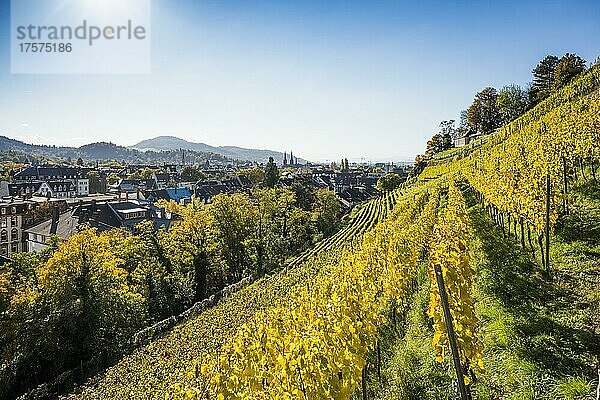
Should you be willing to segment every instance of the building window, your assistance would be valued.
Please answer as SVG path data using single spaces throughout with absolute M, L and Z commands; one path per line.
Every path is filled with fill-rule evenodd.
M 0 253 L 5 256 L 8 256 L 8 245 L 6 244 L 4 244 L 0 246 Z
M 8 232 L 6 230 L 2 230 L 0 233 L 0 241 L 3 242 L 7 242 L 8 240 Z
M 18 213 L 17 212 L 16 206 L 15 208 L 14 205 L 11 209 L 11 213 L 14 214 Z
M 16 216 L 12 216 L 11 219 L 11 226 L 17 226 L 18 224 L 18 218 Z
M 18 241 L 19 239 L 18 230 L 16 229 L 12 229 L 11 232 L 11 241 Z
M 7 220 L 6 218 L 2 218 L 1 220 L 0 218 L 0 227 L 5 228 L 7 227 Z
M 1 214 L 4 215 L 5 215 L 7 210 L 5 209 L 7 208 L 2 208 L 1 210 Z
M 12 243 L 11 246 L 11 253 L 17 253 L 18 251 L 18 243 Z

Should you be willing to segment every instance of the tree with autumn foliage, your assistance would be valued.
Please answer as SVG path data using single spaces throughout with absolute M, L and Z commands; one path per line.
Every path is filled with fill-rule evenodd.
M 207 207 L 207 219 L 213 231 L 213 237 L 218 246 L 218 250 L 226 268 L 227 276 L 230 281 L 238 281 L 245 275 L 251 273 L 253 268 L 251 260 L 252 249 L 251 244 L 255 238 L 258 215 L 257 209 L 246 194 L 237 193 L 230 195 L 223 194 L 215 196 Z
M 554 70 L 552 90 L 556 91 L 565 86 L 575 77 L 586 70 L 586 61 L 575 54 L 570 53 L 566 53 L 558 62 Z
M 475 128 L 479 132 L 485 134 L 491 133 L 501 125 L 501 118 L 497 103 L 498 95 L 497 90 L 491 87 L 486 87 L 475 95 L 475 97 L 471 105 L 467 110 L 467 114 L 469 125 Z
M 110 235 L 100 234 L 94 229 L 88 229 L 78 233 L 59 246 L 46 263 L 23 275 L 13 267 L 12 271 L 4 272 L 0 281 L 4 287 L 0 292 L 6 293 L 6 282 L 11 283 L 10 301 L 4 295 L 2 300 L 7 307 L 3 313 L 2 334 L 3 341 L 2 364 L 11 365 L 11 369 L 0 371 L 0 384 L 8 392 L 31 382 L 47 380 L 59 372 L 71 368 L 101 352 L 109 359 L 120 355 L 130 336 L 146 324 L 147 316 L 145 309 L 145 298 L 131 286 L 130 275 L 124 267 L 124 261 L 115 251 Z

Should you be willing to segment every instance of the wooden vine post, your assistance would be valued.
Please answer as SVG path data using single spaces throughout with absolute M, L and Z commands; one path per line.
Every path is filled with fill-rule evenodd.
M 550 177 L 549 173 L 546 177 L 546 202 L 545 225 L 545 258 L 546 256 L 545 264 L 546 270 L 549 274 L 550 270 L 550 258 L 549 254 L 550 246 L 550 220 L 551 186 Z
M 523 219 L 521 216 L 519 220 L 521 235 L 521 245 L 524 250 L 526 250 L 525 238 L 524 225 Z
M 442 271 L 440 266 L 436 264 L 434 268 L 435 273 L 443 309 L 444 319 L 450 344 L 454 365 L 456 372 L 459 390 L 462 400 L 469 400 L 467 388 L 464 379 L 464 375 L 457 342 L 456 335 L 454 329 L 452 316 L 450 310 L 448 298 L 443 277 Z
M 377 369 L 378 379 L 381 384 L 381 353 L 380 342 L 378 338 L 377 340 Z
M 563 155 L 562 159 L 563 165 L 563 193 L 564 191 L 563 207 L 565 215 L 569 215 L 568 198 L 567 199 L 568 191 L 568 176 L 566 159 Z
M 362 371 L 362 400 L 367 400 L 367 365 L 365 364 Z

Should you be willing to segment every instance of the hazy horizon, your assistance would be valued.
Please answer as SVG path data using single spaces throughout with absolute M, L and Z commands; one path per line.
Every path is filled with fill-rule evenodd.
M 0 136 L 4 136 L 10 139 L 18 140 L 27 144 L 31 144 L 45 146 L 71 147 L 76 148 L 86 145 L 97 143 L 109 143 L 124 147 L 133 148 L 138 144 L 144 141 L 155 139 L 161 137 L 170 137 L 185 140 L 193 144 L 203 144 L 215 147 L 241 147 L 236 145 L 214 145 L 210 143 L 200 142 L 196 142 L 175 136 L 171 135 L 160 135 L 144 139 L 132 144 L 127 144 L 115 142 L 110 140 L 106 141 L 101 140 L 93 142 L 82 143 L 81 145 L 74 145 L 50 143 L 44 141 L 44 138 L 39 138 L 39 140 L 31 140 L 27 138 L 20 138 L 11 136 L 0 131 Z M 400 157 L 391 156 L 389 157 L 376 158 L 356 157 L 339 157 L 342 158 L 348 158 L 349 162 L 364 163 L 399 162 L 403 163 L 414 162 L 412 158 L 408 159 L 404 159 Z M 340 159 L 307 159 L 303 154 L 294 153 L 294 149 L 280 149 L 256 147 L 242 147 L 248 149 L 273 151 L 290 154 L 290 150 L 298 158 L 312 162 L 321 163 L 338 162 Z M 156 150 L 160 151 L 160 149 L 144 148 L 143 151 L 152 150 Z M 279 162 L 282 160 L 275 160 Z

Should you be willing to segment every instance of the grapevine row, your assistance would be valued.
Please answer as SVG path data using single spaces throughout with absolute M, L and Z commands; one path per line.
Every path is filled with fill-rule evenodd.
M 327 269 L 328 273 L 304 286 L 299 286 L 287 304 L 266 310 L 240 329 L 233 339 L 224 347 L 221 356 L 204 361 L 199 369 L 191 372 L 189 380 L 178 387 L 179 393 L 189 397 L 204 398 L 348 398 L 360 382 L 366 354 L 375 344 L 378 328 L 384 321 L 384 311 L 392 300 L 399 302 L 406 298 L 416 271 L 416 266 L 433 228 L 439 197 L 438 191 L 432 189 L 430 195 L 422 188 L 414 199 L 410 197 L 399 204 L 389 219 L 366 234 L 360 251 L 345 252 L 339 263 Z
M 596 163 L 600 157 L 600 101 L 592 95 L 560 106 L 549 112 L 538 120 L 513 133 L 500 143 L 489 142 L 461 160 L 427 167 L 422 175 L 421 179 L 426 179 L 453 172 L 461 172 L 484 198 L 500 210 L 516 218 L 528 221 L 540 236 L 546 227 L 546 219 L 549 218 L 550 228 L 554 225 L 559 216 L 565 195 L 561 190 L 569 178 L 570 172 L 580 160 Z M 551 197 L 547 199 L 546 176 L 553 183 Z M 550 200 L 550 214 L 546 215 L 546 200 Z
M 173 389 L 173 385 L 185 379 L 192 360 L 202 360 L 219 350 L 235 333 L 243 324 L 249 321 L 259 312 L 275 304 L 283 304 L 287 302 L 291 288 L 319 278 L 320 274 L 325 274 L 329 265 L 339 260 L 341 249 L 352 243 L 356 232 L 363 231 L 365 226 L 372 223 L 371 219 L 381 217 L 369 211 L 373 207 L 371 203 L 383 201 L 379 198 L 367 203 L 354 214 L 346 227 L 331 237 L 319 242 L 317 251 L 311 249 L 290 263 L 286 269 L 264 278 L 224 299 L 217 305 L 205 311 L 197 317 L 177 327 L 166 336 L 136 351 L 111 368 L 100 378 L 87 384 L 77 393 L 72 394 L 70 398 L 106 399 L 137 398 L 162 398 Z
M 470 233 L 465 201 L 455 182 L 451 180 L 449 185 L 447 205 L 445 211 L 441 214 L 435 227 L 431 242 L 429 256 L 429 276 L 431 281 L 430 302 L 428 314 L 433 320 L 435 333 L 433 340 L 437 362 L 443 362 L 449 344 L 457 346 L 459 360 L 456 360 L 462 373 L 467 372 L 474 374 L 474 370 L 483 370 L 483 346 L 476 332 L 478 320 L 476 316 L 472 296 L 472 274 L 469 256 L 469 239 Z M 456 344 L 450 343 L 447 323 L 443 311 L 444 305 L 442 301 L 446 300 L 453 323 Z M 443 284 L 447 295 L 447 299 L 443 299 L 440 293 L 440 282 L 437 274 L 441 274 Z M 471 380 L 468 375 L 464 375 L 465 384 L 467 388 Z

